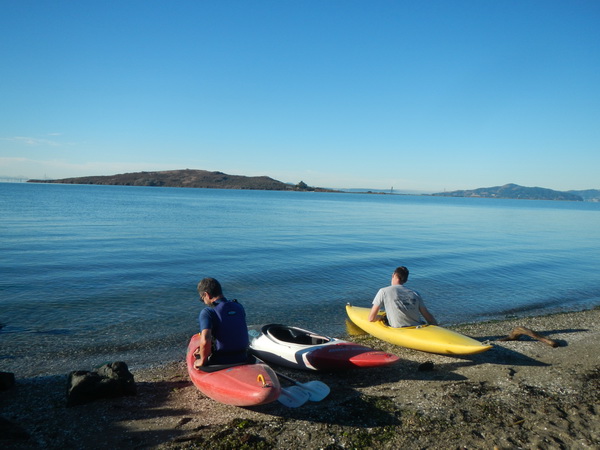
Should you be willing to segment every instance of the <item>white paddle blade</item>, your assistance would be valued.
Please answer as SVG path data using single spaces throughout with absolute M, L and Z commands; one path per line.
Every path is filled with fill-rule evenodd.
M 317 402 L 322 400 L 329 395 L 330 391 L 329 386 L 322 382 L 318 381 L 311 381 L 304 383 L 298 383 L 297 386 L 306 391 L 309 395 L 309 400 L 312 401 Z
M 292 386 L 290 387 L 281 389 L 281 393 L 278 399 L 278 401 L 287 407 L 293 408 L 301 406 L 308 401 L 310 396 L 308 392 L 296 386 Z
M 296 385 L 291 387 L 297 387 L 303 390 L 309 394 L 309 399 L 312 401 L 320 401 L 324 399 L 330 392 L 329 386 L 322 382 L 316 380 L 302 383 L 292 378 L 278 372 L 276 372 L 277 376 L 292 382 Z

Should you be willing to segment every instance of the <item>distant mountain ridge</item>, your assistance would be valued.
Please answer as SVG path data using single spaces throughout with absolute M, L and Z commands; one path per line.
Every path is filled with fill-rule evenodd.
M 583 197 L 571 191 L 569 192 L 557 191 L 545 188 L 535 187 L 525 187 L 514 184 L 507 184 L 502 186 L 482 188 L 471 190 L 460 190 L 431 194 L 435 196 L 460 197 L 473 197 L 492 198 L 515 199 L 546 200 L 575 201 L 583 201 Z
M 78 184 L 103 185 L 146 186 L 196 188 L 239 189 L 268 190 L 324 191 L 331 190 L 320 188 L 315 188 L 308 186 L 302 181 L 295 185 L 284 183 L 265 176 L 251 177 L 200 170 L 184 169 L 180 170 L 129 173 L 105 176 L 93 176 L 46 180 L 28 180 L 28 182 L 43 183 Z
M 600 202 L 600 190 L 596 189 L 588 189 L 586 190 L 570 190 L 566 192 L 568 192 L 579 196 L 583 198 L 584 201 L 587 201 Z

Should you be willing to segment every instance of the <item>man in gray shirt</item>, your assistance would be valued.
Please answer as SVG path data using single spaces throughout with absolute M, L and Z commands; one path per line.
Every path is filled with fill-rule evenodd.
M 397 267 L 392 276 L 391 286 L 386 287 L 379 290 L 373 301 L 373 305 L 368 320 L 372 322 L 383 319 L 378 315 L 381 307 L 385 309 L 388 322 L 390 326 L 396 328 L 410 326 L 414 326 L 422 324 L 420 319 L 421 314 L 428 324 L 437 325 L 437 321 L 425 306 L 421 297 L 417 292 L 406 287 L 404 285 L 408 279 L 409 271 L 405 266 Z

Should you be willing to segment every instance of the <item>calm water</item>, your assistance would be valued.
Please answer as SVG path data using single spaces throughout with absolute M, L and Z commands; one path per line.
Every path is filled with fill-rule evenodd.
M 340 337 L 345 333 L 345 303 L 369 306 L 378 288 L 388 284 L 393 267 L 406 264 L 411 271 L 408 286 L 418 290 L 435 316 L 444 324 L 589 308 L 600 304 L 600 203 L 438 198 L 434 197 L 314 193 L 0 183 L 0 370 L 14 372 L 18 377 L 64 373 L 79 369 L 88 370 L 107 361 L 124 360 L 133 368 L 183 358 L 190 335 L 197 331 L 197 317 L 201 307 L 195 287 L 200 278 L 211 275 L 222 282 L 226 296 L 238 299 L 246 308 L 250 325 L 277 321 Z

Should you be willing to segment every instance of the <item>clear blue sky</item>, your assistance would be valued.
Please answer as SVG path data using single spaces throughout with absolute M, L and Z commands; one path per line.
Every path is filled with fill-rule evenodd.
M 510 183 L 561 190 L 600 188 L 600 0 L 434 0 L 390 1 L 382 0 L 94 1 L 0 0 L 0 176 L 51 178 L 190 168 L 244 175 L 267 175 L 281 181 L 327 187 L 436 191 L 495 186 Z

